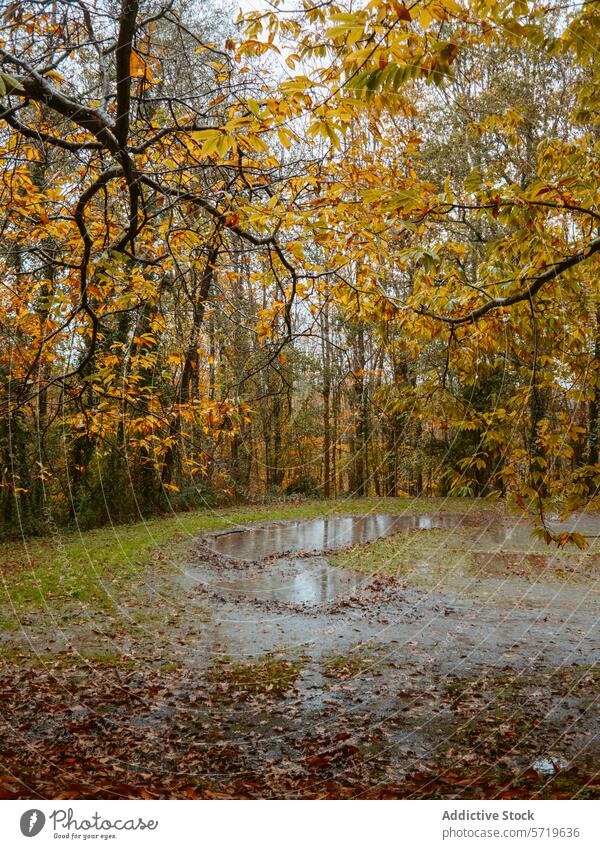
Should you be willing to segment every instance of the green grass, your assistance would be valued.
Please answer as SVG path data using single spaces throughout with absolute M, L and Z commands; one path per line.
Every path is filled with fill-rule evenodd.
M 344 680 L 356 677 L 364 673 L 369 670 L 375 671 L 375 674 L 380 674 L 377 668 L 378 658 L 368 653 L 354 651 L 344 654 L 334 655 L 327 658 L 323 665 L 323 673 L 326 677 L 331 678 Z
M 10 647 L 2 647 L 0 651 L 0 670 L 4 665 L 11 666 L 17 665 L 26 668 L 49 668 L 58 670 L 82 667 L 86 665 L 93 667 L 103 667 L 131 669 L 136 669 L 140 665 L 135 658 L 116 651 L 83 649 L 79 651 L 47 652 L 37 652 L 26 649 L 17 649 Z
M 20 628 L 22 617 L 32 612 L 48 609 L 55 612 L 66 604 L 81 602 L 89 609 L 112 610 L 121 592 L 136 592 L 136 580 L 147 579 L 148 569 L 162 570 L 184 552 L 198 534 L 225 529 L 240 524 L 291 519 L 308 519 L 325 515 L 360 513 L 373 511 L 411 514 L 439 510 L 465 512 L 476 503 L 470 499 L 391 499 L 317 500 L 298 503 L 279 503 L 190 512 L 128 525 L 122 525 L 84 532 L 54 533 L 47 537 L 31 539 L 24 543 L 4 544 L 0 553 L 0 574 L 3 580 L 4 595 L 0 620 L 0 627 L 7 629 Z
M 226 659 L 214 665 L 209 671 L 207 676 L 209 681 L 216 684 L 220 687 L 222 696 L 237 692 L 277 696 L 281 696 L 293 687 L 303 665 L 301 659 L 287 659 L 268 654 L 254 663 L 233 662 Z
M 444 530 L 408 530 L 400 534 L 340 552 L 329 558 L 331 563 L 367 574 L 376 574 L 395 577 L 404 577 L 416 570 L 417 563 L 428 560 L 435 564 L 436 571 L 453 568 L 458 560 L 463 560 L 468 557 L 465 534 L 461 540 L 455 539 L 457 550 L 448 551 L 444 546 L 445 541 L 451 536 L 457 537 L 456 531 Z

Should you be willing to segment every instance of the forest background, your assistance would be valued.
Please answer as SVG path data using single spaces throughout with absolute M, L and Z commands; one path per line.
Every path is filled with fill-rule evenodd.
M 550 541 L 544 513 L 597 505 L 600 480 L 600 304 L 598 290 L 600 133 L 598 65 L 599 4 L 442 0 L 300 3 L 241 13 L 210 3 L 173 0 L 14 0 L 3 5 L 0 64 L 0 524 L 3 535 L 43 532 L 51 522 L 89 527 L 177 509 L 286 496 L 482 496 L 504 499 L 541 517 L 540 534 Z M 578 534 L 562 534 L 557 541 L 586 544 Z

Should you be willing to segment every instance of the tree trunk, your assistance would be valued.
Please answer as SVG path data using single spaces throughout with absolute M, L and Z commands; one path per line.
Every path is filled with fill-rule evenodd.
M 600 306 L 596 309 L 595 320 L 595 334 L 593 352 L 593 368 L 592 373 L 593 389 L 593 393 L 588 405 L 588 465 L 598 465 L 600 452 Z
M 323 373 L 323 383 L 322 390 L 324 410 L 323 414 L 323 496 L 328 499 L 331 495 L 331 481 L 332 475 L 331 452 L 331 349 L 329 335 L 329 304 L 326 299 L 323 310 L 322 323 L 322 343 Z

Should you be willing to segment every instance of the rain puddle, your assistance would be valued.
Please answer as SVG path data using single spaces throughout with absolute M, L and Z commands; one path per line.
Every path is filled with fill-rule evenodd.
M 385 514 L 362 516 L 337 516 L 304 521 L 230 531 L 207 538 L 209 548 L 220 555 L 243 561 L 259 561 L 272 556 L 305 553 L 321 553 L 362 544 L 409 529 L 421 529 L 426 530 L 455 527 L 460 524 L 461 516 L 401 516 Z
M 232 599 L 305 605 L 322 605 L 334 602 L 355 594 L 367 579 L 353 571 L 332 567 L 320 554 L 362 544 L 409 529 L 433 529 L 457 526 L 460 522 L 460 516 L 398 516 L 387 514 L 363 516 L 337 516 L 312 520 L 238 529 L 206 537 L 204 541 L 210 550 L 225 558 L 225 563 L 216 568 L 204 567 L 187 571 L 188 575 L 211 591 Z M 233 561 L 248 563 L 248 568 L 242 570 L 234 567 Z M 232 560 L 232 569 L 226 566 L 227 559 Z
M 206 581 L 211 590 L 230 597 L 249 598 L 259 601 L 273 601 L 296 604 L 326 604 L 355 593 L 364 581 L 358 574 L 349 571 L 331 567 L 325 560 L 318 558 L 302 559 L 294 558 L 286 561 L 276 561 L 256 571 L 233 571 L 225 570 L 225 574 L 216 574 Z
M 550 756 L 546 757 L 540 757 L 531 764 L 532 768 L 540 775 L 553 775 L 566 769 L 569 765 L 565 759 L 559 756 Z

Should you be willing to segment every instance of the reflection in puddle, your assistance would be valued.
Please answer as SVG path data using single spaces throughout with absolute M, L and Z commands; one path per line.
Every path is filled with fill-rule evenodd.
M 564 758 L 557 756 L 550 756 L 539 758 L 532 763 L 532 768 L 541 775 L 553 775 L 568 767 L 568 763 Z
M 325 604 L 355 593 L 363 581 L 357 574 L 344 570 L 331 567 L 323 560 L 312 558 L 310 560 L 302 559 L 294 559 L 273 563 L 256 571 L 233 572 L 227 570 L 224 575 L 219 574 L 209 581 L 211 589 L 225 595 L 249 597 L 261 601 L 272 600 L 286 603 L 301 604 Z
M 358 545 L 408 529 L 421 529 L 426 530 L 455 527 L 460 524 L 461 516 L 398 516 L 385 514 L 362 516 L 340 516 L 262 527 L 237 530 L 207 538 L 208 546 L 218 554 L 240 560 L 255 561 L 276 555 L 300 553 L 316 553 Z
M 356 572 L 330 566 L 325 559 L 316 555 L 329 551 L 362 544 L 409 529 L 421 529 L 425 530 L 459 526 L 461 516 L 396 516 L 388 514 L 363 516 L 341 516 L 259 527 L 243 528 L 205 538 L 206 543 L 212 551 L 232 560 L 245 561 L 253 565 L 246 569 L 232 568 L 222 565 L 216 569 L 203 567 L 187 571 L 188 575 L 212 591 L 233 599 L 248 599 L 310 605 L 327 604 L 355 594 L 367 579 Z M 259 566 L 257 562 L 270 558 L 280 558 Z M 300 553 L 314 556 L 308 557 L 293 557 Z

